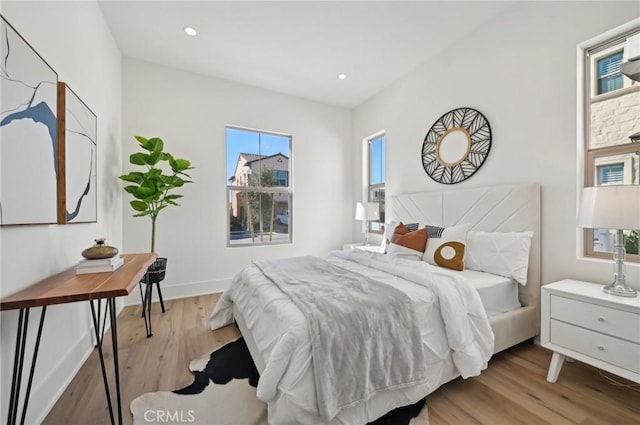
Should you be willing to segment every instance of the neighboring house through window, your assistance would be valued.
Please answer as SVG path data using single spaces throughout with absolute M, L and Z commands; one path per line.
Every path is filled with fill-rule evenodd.
M 635 28 L 584 50 L 584 62 L 583 67 L 585 79 L 584 84 L 584 164 L 585 168 L 584 187 L 608 185 L 640 185 L 640 117 L 640 84 L 633 81 L 621 73 L 621 66 L 626 57 L 627 40 L 632 37 L 640 44 L 640 28 Z M 588 257 L 610 258 L 613 246 L 613 239 L 610 229 L 584 229 L 584 255 Z M 625 229 L 627 261 L 640 262 L 638 251 L 638 229 Z
M 291 242 L 291 200 L 292 194 L 290 180 L 291 160 L 291 136 L 232 127 L 227 127 L 226 132 L 228 185 L 227 183 L 228 217 L 228 246 L 238 246 L 270 244 Z
M 367 196 L 369 202 L 377 202 L 379 205 L 379 221 L 368 223 L 370 232 L 377 233 L 381 233 L 384 231 L 385 213 L 385 192 L 386 170 L 386 137 L 384 133 L 378 133 L 365 140 L 367 148 L 367 165 L 368 173 Z

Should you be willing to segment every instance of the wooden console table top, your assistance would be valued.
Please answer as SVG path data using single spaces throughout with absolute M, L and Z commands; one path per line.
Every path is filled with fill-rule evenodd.
M 95 273 L 76 275 L 75 266 L 55 275 L 42 280 L 28 287 L 2 299 L 0 303 L 0 311 L 26 308 L 73 302 L 122 296 L 128 295 L 138 283 L 146 272 L 148 268 L 155 260 L 157 256 L 155 253 L 143 253 L 141 254 L 128 254 L 122 255 L 124 262 L 122 266 L 113 272 Z

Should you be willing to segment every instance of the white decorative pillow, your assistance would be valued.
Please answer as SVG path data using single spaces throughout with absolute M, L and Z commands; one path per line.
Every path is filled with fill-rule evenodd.
M 523 285 L 527 283 L 527 277 L 531 240 L 533 235 L 533 231 L 515 232 L 482 232 L 470 231 L 467 235 L 466 267 L 473 270 L 482 271 L 511 278 Z
M 455 270 L 462 271 L 464 268 L 465 250 L 467 231 L 470 224 L 463 224 L 445 228 L 436 226 L 431 226 L 427 225 L 428 235 L 427 245 L 422 259 L 427 263 Z

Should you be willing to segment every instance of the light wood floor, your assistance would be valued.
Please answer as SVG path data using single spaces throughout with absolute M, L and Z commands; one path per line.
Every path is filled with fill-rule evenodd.
M 546 375 L 551 353 L 539 346 L 522 344 L 495 356 L 490 362 L 489 368 L 478 377 L 465 380 L 457 379 L 443 386 L 427 398 L 431 425 L 485 424 L 490 425 L 533 424 L 548 424 L 619 425 L 640 423 L 640 393 L 627 388 L 613 386 L 605 381 L 596 369 L 578 362 L 565 363 L 557 384 L 546 383 Z M 208 317 L 219 295 L 209 295 L 166 302 L 167 312 L 163 315 L 157 302 L 152 307 L 154 337 L 147 339 L 139 305 L 125 308 L 118 319 L 119 351 L 124 423 L 131 424 L 132 419 L 128 407 L 131 401 L 144 392 L 182 388 L 192 381 L 188 368 L 189 361 L 236 337 L 239 333 L 234 326 L 212 332 L 208 325 Z M 45 424 L 101 425 L 109 422 L 97 352 L 93 352 L 46 419 Z M 104 342 L 108 365 L 112 362 L 111 343 L 107 335 Z M 632 383 L 616 378 L 628 384 Z

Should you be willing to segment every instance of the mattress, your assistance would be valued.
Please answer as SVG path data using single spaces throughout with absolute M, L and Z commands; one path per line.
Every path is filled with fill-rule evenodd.
M 479 295 L 486 312 L 489 317 L 521 308 L 518 293 L 518 283 L 513 279 L 484 272 L 467 269 L 462 271 L 458 271 L 437 267 L 439 273 L 456 275 L 461 276 L 472 286 L 476 289 Z

